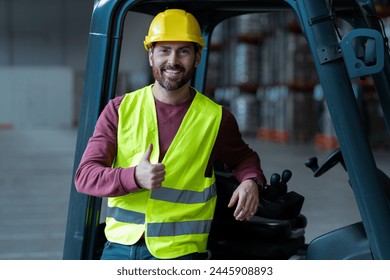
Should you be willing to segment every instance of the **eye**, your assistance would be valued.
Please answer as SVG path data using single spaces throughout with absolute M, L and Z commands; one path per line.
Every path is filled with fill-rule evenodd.
M 170 52 L 171 51 L 167 48 L 159 48 L 158 51 L 159 54 L 164 55 L 168 55 Z
M 179 50 L 179 54 L 183 56 L 189 55 L 191 52 L 189 48 L 182 48 Z

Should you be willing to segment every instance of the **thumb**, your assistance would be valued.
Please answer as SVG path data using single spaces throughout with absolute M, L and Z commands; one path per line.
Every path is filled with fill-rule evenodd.
M 238 193 L 235 191 L 232 196 L 229 202 L 228 207 L 229 208 L 233 207 L 236 203 L 238 199 Z
M 145 153 L 142 158 L 142 161 L 146 161 L 150 162 L 150 157 L 153 149 L 153 145 L 151 144 L 150 143 Z

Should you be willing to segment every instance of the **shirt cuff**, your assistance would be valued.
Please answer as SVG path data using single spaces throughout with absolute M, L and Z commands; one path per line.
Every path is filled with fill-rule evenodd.
M 129 167 L 131 168 L 124 168 L 121 170 L 120 177 L 120 182 L 122 187 L 126 193 L 131 193 L 139 190 L 138 184 L 136 183 L 135 176 L 135 168 L 133 167 Z

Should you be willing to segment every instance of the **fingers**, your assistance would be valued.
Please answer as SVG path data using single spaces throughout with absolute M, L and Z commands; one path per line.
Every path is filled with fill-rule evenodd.
M 258 187 L 254 184 L 243 181 L 240 185 L 234 192 L 228 205 L 228 207 L 233 207 L 237 202 L 237 205 L 233 214 L 236 220 L 242 221 L 251 219 L 256 213 L 258 208 L 259 198 L 258 191 Z
M 162 182 L 165 180 L 165 166 L 161 163 L 157 163 L 159 164 L 152 164 L 150 171 L 150 179 L 149 186 L 150 184 L 150 189 L 153 189 L 161 187 Z
M 156 164 L 149 164 L 147 165 L 143 164 L 139 164 L 135 169 L 135 177 L 138 184 L 141 188 L 148 189 L 153 189 L 160 188 L 162 184 L 162 183 L 165 179 L 165 174 L 166 174 L 164 165 L 160 163 Z
M 153 147 L 151 143 L 148 147 L 139 164 L 135 169 L 135 178 L 137 183 L 139 187 L 146 189 L 155 189 L 161 187 L 162 182 L 165 180 L 165 165 L 161 163 L 153 164 L 150 161 L 151 154 L 153 150 Z
M 258 204 L 253 202 L 253 200 L 249 199 L 250 201 L 241 205 L 237 205 L 236 210 L 235 208 L 234 216 L 236 219 L 237 220 L 242 221 L 251 219 L 256 213 L 257 212 Z

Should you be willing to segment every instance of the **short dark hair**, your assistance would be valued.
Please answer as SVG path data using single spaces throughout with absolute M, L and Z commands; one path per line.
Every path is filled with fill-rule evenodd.
M 199 44 L 194 42 L 193 44 L 194 44 L 195 53 L 200 52 L 202 48 Z

